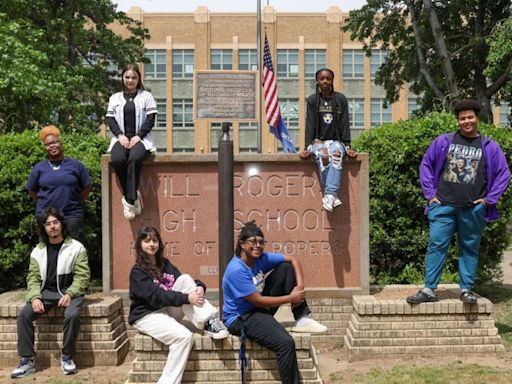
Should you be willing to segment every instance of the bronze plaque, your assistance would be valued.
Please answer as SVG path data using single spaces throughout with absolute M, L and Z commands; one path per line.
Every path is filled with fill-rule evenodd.
M 258 110 L 257 106 L 259 90 L 258 71 L 194 71 L 194 119 L 223 122 L 227 121 L 231 122 L 235 121 L 256 122 L 258 117 Z

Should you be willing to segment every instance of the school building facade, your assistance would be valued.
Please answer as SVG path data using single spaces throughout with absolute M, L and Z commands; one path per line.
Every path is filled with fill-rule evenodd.
M 152 37 L 146 42 L 146 56 L 151 62 L 142 66 L 144 86 L 156 97 L 158 116 L 153 130 L 159 152 L 176 153 L 186 152 L 207 154 L 216 152 L 222 124 L 203 121 L 193 121 L 193 70 L 256 70 L 258 65 L 256 13 L 214 13 L 204 6 L 200 6 L 192 13 L 148 13 L 137 7 L 132 7 L 127 13 L 131 18 L 141 21 Z M 350 40 L 350 34 L 341 30 L 348 13 L 334 5 L 322 13 L 279 13 L 271 6 L 264 6 L 261 15 L 262 43 L 267 33 L 276 77 L 281 110 L 296 148 L 300 150 L 304 145 L 306 98 L 315 91 L 315 71 L 326 66 L 335 72 L 334 87 L 348 98 L 352 140 L 363 131 L 383 123 L 407 119 L 418 107 L 418 95 L 411 94 L 406 87 L 401 91 L 399 102 L 386 106 L 384 89 L 374 84 L 375 74 L 387 54 L 385 50 L 373 49 L 370 58 L 363 52 L 361 43 Z M 269 131 L 265 118 L 265 108 L 262 102 L 261 114 L 263 125 L 260 139 L 258 123 L 233 123 L 232 135 L 235 153 L 257 152 L 260 140 L 262 153 L 282 153 L 281 145 Z M 510 106 L 495 107 L 495 124 L 506 125 Z

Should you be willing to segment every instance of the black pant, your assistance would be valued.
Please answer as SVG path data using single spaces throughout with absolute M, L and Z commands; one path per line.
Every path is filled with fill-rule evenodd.
M 116 142 L 111 151 L 111 162 L 119 181 L 124 197 L 128 203 L 133 204 L 137 197 L 137 192 L 142 164 L 150 152 L 144 147 L 143 142 L 138 142 L 135 146 L 130 149 L 126 149 L 118 142 Z
M 229 327 L 229 332 L 239 336 L 243 327 L 246 337 L 275 352 L 277 357 L 278 369 L 282 383 L 296 384 L 300 382 L 300 376 L 297 361 L 294 340 L 286 330 L 273 316 L 277 312 L 278 307 L 270 308 L 259 308 L 252 312 L 243 315 L 235 320 Z M 265 287 L 262 294 L 265 296 L 281 296 L 288 295 L 296 285 L 295 273 L 293 267 L 288 263 L 282 263 L 265 279 Z M 296 320 L 305 315 L 311 313 L 305 301 L 299 305 L 292 307 L 293 316 Z
M 22 357 L 29 357 L 34 356 L 34 328 L 33 321 L 40 315 L 33 311 L 31 303 L 27 303 L 20 312 L 17 321 L 18 345 L 18 355 Z M 76 348 L 76 341 L 79 333 L 80 323 L 79 313 L 80 307 L 83 301 L 83 297 L 77 297 L 72 299 L 70 305 L 64 309 L 63 338 L 63 344 L 62 353 L 66 355 L 73 356 Z M 53 292 L 43 291 L 43 303 L 46 312 L 57 305 L 59 300 L 60 294 Z

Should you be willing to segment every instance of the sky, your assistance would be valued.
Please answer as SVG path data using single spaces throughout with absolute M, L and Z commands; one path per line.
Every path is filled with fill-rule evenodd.
M 127 11 L 133 6 L 139 6 L 146 12 L 193 12 L 199 5 L 206 5 L 211 12 L 256 12 L 257 0 L 187 0 L 183 1 L 177 0 L 112 0 L 112 2 L 118 4 L 118 10 Z M 262 6 L 269 5 L 273 6 L 278 12 L 324 12 L 331 6 L 338 6 L 342 11 L 346 11 L 359 8 L 366 3 L 366 0 L 261 0 Z

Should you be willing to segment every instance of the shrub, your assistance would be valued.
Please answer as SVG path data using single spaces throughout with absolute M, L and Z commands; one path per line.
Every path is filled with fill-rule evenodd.
M 384 125 L 367 131 L 353 144 L 358 151 L 369 153 L 370 159 L 369 183 L 370 187 L 370 272 L 374 282 L 378 284 L 401 283 L 422 283 L 428 239 L 429 224 L 424 209 L 426 202 L 423 196 L 419 182 L 419 166 L 425 152 L 435 137 L 442 133 L 457 130 L 456 119 L 449 113 L 431 113 L 426 116 Z M 506 192 L 498 205 L 501 215 L 500 221 L 487 225 L 481 246 L 479 271 L 477 279 L 481 282 L 501 278 L 500 264 L 503 252 L 509 243 L 510 237 L 505 228 L 512 216 L 512 193 Z M 512 157 L 512 134 L 510 130 L 480 123 L 479 128 L 481 132 L 490 136 L 500 145 L 509 161 Z M 443 281 L 453 281 L 457 279 L 458 264 L 456 247 L 451 246 L 445 266 Z
M 30 253 L 38 240 L 35 218 L 35 206 L 25 189 L 26 184 L 33 165 L 45 157 L 44 149 L 37 136 L 38 130 L 27 130 L 21 133 L 2 135 L 0 142 L 0 229 L 2 233 L 0 240 L 0 274 L 5 277 L 0 282 L 0 292 L 11 289 L 25 286 L 25 281 Z M 93 133 L 87 132 L 68 133 L 64 132 L 62 137 L 65 155 L 82 161 L 88 170 L 92 178 L 93 188 L 85 205 L 86 211 L 85 245 L 88 251 L 91 269 L 94 278 L 101 278 L 101 171 L 100 160 L 101 154 L 105 152 L 108 144 L 106 140 L 99 137 Z

